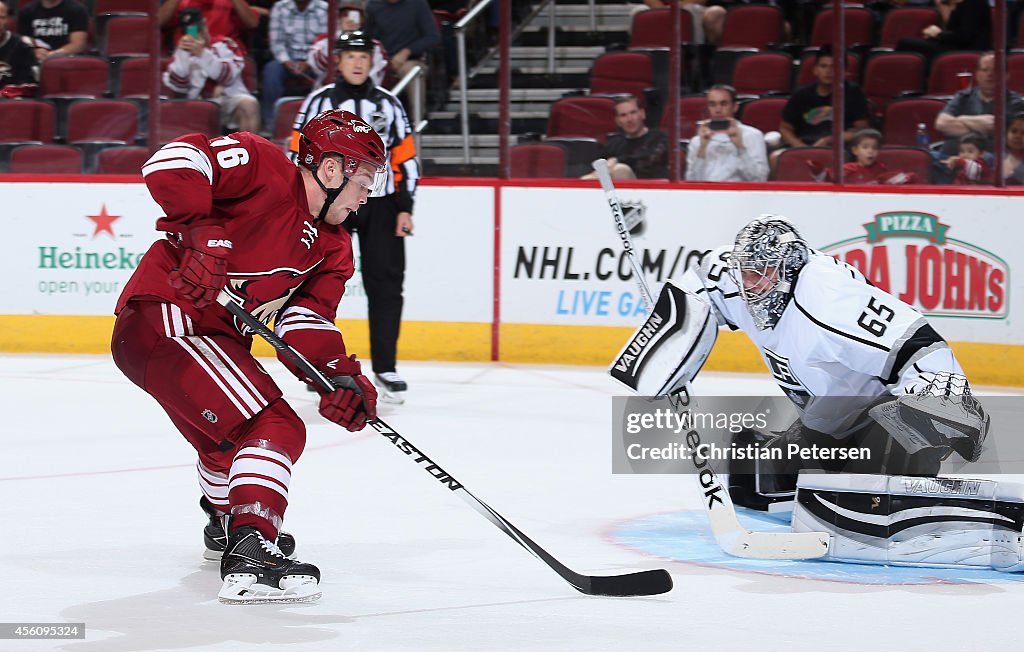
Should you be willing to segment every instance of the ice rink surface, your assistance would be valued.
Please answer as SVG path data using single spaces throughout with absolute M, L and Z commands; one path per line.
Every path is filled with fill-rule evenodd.
M 660 557 L 617 536 L 626 524 L 665 514 L 692 522 L 703 513 L 690 477 L 611 475 L 610 396 L 619 393 L 602 368 L 406 362 L 401 369 L 412 387 L 406 406 L 384 406 L 380 416 L 462 483 L 568 566 L 594 575 L 662 567 L 673 573 L 674 591 L 652 598 L 605 598 L 582 596 L 370 429 L 353 435 L 319 418 L 313 396 L 275 362 L 265 362 L 308 427 L 308 448 L 295 467 L 285 528 L 297 536 L 299 558 L 321 567 L 323 598 L 312 605 L 226 606 L 215 600 L 220 583 L 217 565 L 202 560 L 202 515 L 192 451 L 153 400 L 121 376 L 107 356 L 0 356 L 3 413 L 0 519 L 0 622 L 86 622 L 86 641 L 0 641 L 0 651 L 59 649 L 86 652 L 153 650 L 386 650 L 979 650 L 1017 644 L 1024 583 L 980 573 L 977 581 L 874 584 L 816 579 L 674 558 L 670 547 Z M 702 374 L 697 389 L 705 394 L 778 393 L 768 376 Z M 679 538 L 706 536 L 682 529 Z

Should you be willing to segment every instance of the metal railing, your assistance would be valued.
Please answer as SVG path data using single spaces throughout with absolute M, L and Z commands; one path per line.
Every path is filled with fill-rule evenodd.
M 412 90 L 412 113 L 410 120 L 413 131 L 414 140 L 417 154 L 421 151 L 420 146 L 420 126 L 423 121 L 424 110 L 423 85 L 418 83 L 413 85 Z M 417 64 L 392 87 L 391 93 L 397 96 L 403 92 L 407 86 L 417 78 L 423 74 L 423 66 Z

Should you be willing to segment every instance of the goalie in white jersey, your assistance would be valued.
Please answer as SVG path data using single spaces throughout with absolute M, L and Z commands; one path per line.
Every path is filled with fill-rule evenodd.
M 936 475 L 940 462 L 954 450 L 970 462 L 979 458 L 989 419 L 972 395 L 964 372 L 948 345 L 917 310 L 870 283 L 857 269 L 808 247 L 792 224 L 779 216 L 763 215 L 741 229 L 733 245 L 713 249 L 698 268 L 689 269 L 681 280 L 685 295 L 711 303 L 710 318 L 720 326 L 742 330 L 755 343 L 774 378 L 796 406 L 801 418 L 785 433 L 769 435 L 746 430 L 739 443 L 755 443 L 761 446 L 783 446 L 792 443 L 830 447 L 864 446 L 872 450 L 874 461 L 867 466 L 826 469 L 868 473 Z M 807 462 L 757 462 L 734 463 L 730 470 L 730 493 L 737 504 L 764 510 L 770 502 L 791 499 L 796 487 L 796 474 Z M 709 352 L 717 329 L 703 329 L 704 349 Z M 688 377 L 676 378 L 677 387 L 691 379 L 696 370 Z

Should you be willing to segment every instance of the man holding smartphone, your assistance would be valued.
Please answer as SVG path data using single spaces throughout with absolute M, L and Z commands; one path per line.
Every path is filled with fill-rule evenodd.
M 769 171 L 764 136 L 760 130 L 742 123 L 734 117 L 739 106 L 735 89 L 725 84 L 715 84 L 707 92 L 708 120 L 700 121 L 697 135 L 689 142 L 685 180 L 723 182 L 746 181 L 766 181 Z

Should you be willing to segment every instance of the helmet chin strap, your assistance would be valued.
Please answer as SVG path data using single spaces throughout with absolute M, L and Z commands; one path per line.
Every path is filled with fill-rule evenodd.
M 318 215 L 314 221 L 324 221 L 331 206 L 340 194 L 350 179 L 343 175 L 343 183 L 337 188 L 331 189 L 326 187 L 319 177 L 316 171 L 320 169 L 318 165 L 318 169 L 313 171 L 314 178 L 319 186 L 326 193 L 326 199 Z

